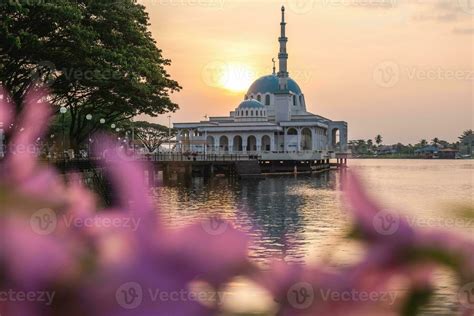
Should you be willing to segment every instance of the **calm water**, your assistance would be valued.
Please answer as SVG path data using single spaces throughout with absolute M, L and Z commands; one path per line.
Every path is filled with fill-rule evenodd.
M 233 221 L 239 227 L 257 237 L 251 250 L 252 259 L 264 265 L 271 257 L 283 258 L 287 261 L 302 263 L 325 261 L 342 264 L 355 260 L 362 251 L 358 246 L 344 239 L 350 225 L 350 218 L 344 209 L 340 187 L 340 174 L 336 171 L 315 175 L 281 176 L 270 176 L 263 180 L 232 181 L 226 178 L 217 178 L 207 181 L 198 178 L 186 183 L 172 183 L 153 189 L 157 203 L 161 205 L 168 225 L 177 226 L 211 215 L 216 215 Z M 387 208 L 400 211 L 415 225 L 426 227 L 440 227 L 455 230 L 474 237 L 474 225 L 468 221 L 455 224 L 452 220 L 454 216 L 453 210 L 458 203 L 463 203 L 472 207 L 474 203 L 474 161 L 460 160 L 452 161 L 430 160 L 351 160 L 349 166 L 360 171 L 370 192 Z M 449 285 L 450 281 L 446 275 L 440 275 L 443 284 L 438 291 L 436 303 L 429 312 L 441 315 L 449 314 L 452 307 L 447 302 L 453 299 Z

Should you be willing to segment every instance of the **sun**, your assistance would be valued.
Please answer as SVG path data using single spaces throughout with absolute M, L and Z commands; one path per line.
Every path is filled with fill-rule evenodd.
M 252 68 L 244 64 L 230 63 L 225 66 L 223 70 L 219 79 L 219 86 L 227 90 L 234 92 L 243 92 L 247 90 L 255 78 L 255 73 Z

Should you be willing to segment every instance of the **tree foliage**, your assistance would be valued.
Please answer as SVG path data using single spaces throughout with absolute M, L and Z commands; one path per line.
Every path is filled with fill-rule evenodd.
M 73 148 L 85 140 L 88 134 L 114 122 L 130 118 L 139 114 L 146 114 L 153 117 L 177 109 L 178 105 L 171 101 L 169 95 L 181 89 L 178 83 L 171 78 L 164 68 L 170 64 L 170 60 L 164 58 L 148 30 L 149 18 L 142 5 L 137 4 L 135 0 L 50 0 L 46 1 L 1 1 L 0 6 L 0 81 L 11 93 L 17 104 L 21 104 L 26 91 L 34 81 L 49 86 L 52 96 L 52 104 L 58 109 L 62 106 L 67 107 L 69 120 L 67 133 Z M 85 119 L 88 114 L 93 115 L 91 120 Z
M 149 153 L 152 153 L 159 149 L 159 148 L 163 143 L 167 142 L 176 135 L 176 129 L 170 129 L 162 125 L 148 122 L 144 121 L 138 121 L 140 122 L 133 123 L 135 135 L 140 141 L 143 146 L 147 149 Z
M 472 135 L 473 134 L 473 130 L 471 129 L 467 130 L 465 130 L 459 138 L 460 141 L 461 139 L 461 141 L 465 139 L 467 137 Z
M 375 143 L 378 145 L 376 146 L 380 146 L 382 144 L 383 140 L 382 136 L 380 134 L 375 137 Z

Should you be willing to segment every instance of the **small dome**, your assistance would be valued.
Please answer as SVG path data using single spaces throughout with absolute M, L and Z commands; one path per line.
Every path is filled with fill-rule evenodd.
M 238 108 L 240 109 L 247 108 L 265 108 L 265 106 L 263 104 L 256 100 L 246 100 L 241 103 Z
M 278 76 L 274 75 L 269 75 L 260 78 L 255 81 L 250 87 L 247 93 L 247 95 L 262 93 L 262 94 L 267 93 L 276 94 L 279 90 L 279 80 Z M 288 87 L 290 91 L 297 95 L 303 94 L 298 84 L 292 79 L 288 77 Z

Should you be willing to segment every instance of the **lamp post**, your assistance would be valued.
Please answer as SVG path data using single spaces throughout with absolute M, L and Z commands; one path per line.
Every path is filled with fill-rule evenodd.
M 91 142 L 90 131 L 89 129 L 88 138 L 88 148 L 87 157 L 90 158 L 90 144 Z M 93 117 L 92 114 L 87 114 L 86 116 L 86 120 L 90 122 L 91 121 Z
M 135 136 L 134 123 L 133 118 L 131 118 L 132 130 L 132 151 L 134 155 L 135 153 Z
M 169 122 L 168 127 L 168 141 L 169 153 L 171 153 L 171 115 L 169 115 L 168 118 Z
M 64 154 L 65 152 L 65 125 L 64 120 L 65 115 L 67 112 L 67 108 L 63 106 L 61 106 L 60 109 L 62 124 L 61 122 L 62 128 L 62 144 L 61 151 L 62 151 L 61 156 L 64 160 L 65 156 Z

